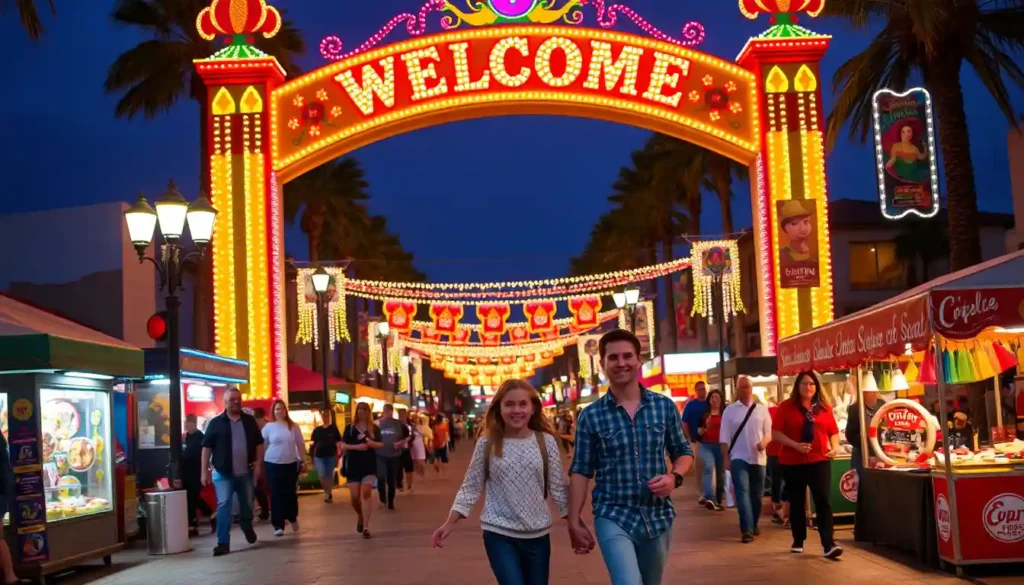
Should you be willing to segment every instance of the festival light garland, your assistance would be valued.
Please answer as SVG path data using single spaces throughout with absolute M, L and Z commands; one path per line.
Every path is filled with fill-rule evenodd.
M 318 318 L 319 305 L 316 292 L 306 288 L 307 280 L 317 270 L 312 268 L 300 268 L 297 273 L 296 284 L 299 323 L 296 338 L 297 343 L 312 343 L 314 348 L 319 348 L 319 329 L 316 325 Z M 351 341 L 347 323 L 346 282 L 344 270 L 337 267 L 326 267 L 325 270 L 333 280 L 336 292 L 329 301 L 328 306 L 329 347 L 332 351 L 338 341 Z
M 721 274 L 723 311 L 725 322 L 739 312 L 745 312 L 741 294 L 741 277 L 740 260 L 737 241 L 733 240 L 699 241 L 693 244 L 691 253 L 694 266 L 701 267 L 700 259 L 704 253 L 712 248 L 724 248 L 728 251 L 731 264 L 730 268 Z M 695 268 L 692 272 L 694 298 L 691 316 L 698 314 L 708 319 L 709 324 L 714 322 L 713 293 L 715 286 L 715 277 L 699 268 Z
M 598 316 L 598 322 L 603 323 L 617 317 L 620 311 L 617 309 L 601 312 Z M 422 321 L 413 321 L 413 331 L 422 332 L 433 326 L 433 323 Z M 566 317 L 554 321 L 555 326 L 561 329 L 571 326 L 573 319 L 572 317 Z M 479 335 L 481 328 L 480 324 L 463 324 L 458 327 L 468 329 Z M 526 328 L 526 322 L 510 322 L 506 324 L 506 332 L 518 327 Z M 409 338 L 407 335 L 403 337 Z
M 521 356 L 546 352 L 562 352 L 567 345 L 576 344 L 579 335 L 573 334 L 550 341 L 533 342 L 516 346 L 495 346 L 491 347 L 477 346 L 458 346 L 427 344 L 414 340 L 406 340 L 403 345 L 412 350 L 428 355 L 438 354 L 448 356 L 476 358 L 480 357 L 489 358 L 500 358 L 504 356 Z
M 388 21 L 373 35 L 363 43 L 351 51 L 345 52 L 343 40 L 337 35 L 326 36 L 319 42 L 319 51 L 322 57 L 329 61 L 338 61 L 360 54 L 377 46 L 396 28 L 404 22 L 407 34 L 411 37 L 421 36 L 426 32 L 428 24 L 427 18 L 430 13 L 450 11 L 455 15 L 445 15 L 440 20 L 441 29 L 452 30 L 461 25 L 462 19 L 448 0 L 427 0 L 415 14 L 408 12 L 397 14 Z M 630 7 L 620 4 L 606 6 L 604 0 L 593 0 L 592 5 L 595 10 L 595 20 L 601 28 L 612 29 L 617 23 L 619 13 L 625 16 L 646 34 L 658 40 L 684 47 L 692 47 L 700 44 L 706 37 L 705 27 L 698 21 L 687 21 L 681 28 L 682 38 L 676 38 L 665 33 L 645 19 Z M 565 22 L 572 24 L 581 24 L 584 19 L 582 11 L 573 5 L 576 0 L 567 0 Z M 475 6 L 468 4 L 477 9 L 485 8 L 480 2 Z M 568 8 L 576 8 L 569 16 Z

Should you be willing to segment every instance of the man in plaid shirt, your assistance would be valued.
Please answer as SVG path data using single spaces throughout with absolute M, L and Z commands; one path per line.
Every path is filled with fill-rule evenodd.
M 613 585 L 660 585 L 668 551 L 675 512 L 669 494 L 682 484 L 683 477 L 693 464 L 693 453 L 681 430 L 680 420 L 674 403 L 668 398 L 645 389 L 638 383 L 640 342 L 631 332 L 615 330 L 603 335 L 599 344 L 601 364 L 609 379 L 609 392 L 582 411 L 577 424 L 574 456 L 570 471 L 569 531 L 573 547 L 577 554 L 588 554 L 595 546 L 595 538 L 580 517 L 590 480 L 596 476 L 593 498 L 596 535 Z M 666 471 L 665 458 L 666 451 L 672 462 L 671 472 Z

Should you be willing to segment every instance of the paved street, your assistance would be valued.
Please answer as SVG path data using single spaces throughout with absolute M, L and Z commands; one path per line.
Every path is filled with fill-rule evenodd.
M 300 497 L 300 532 L 275 539 L 267 522 L 257 526 L 260 542 L 248 547 L 236 527 L 233 536 L 234 552 L 227 557 L 211 558 L 212 538 L 209 534 L 193 540 L 194 551 L 171 557 L 147 557 L 143 551 L 128 551 L 114 556 L 114 567 L 104 568 L 98 563 L 55 581 L 60 584 L 146 585 L 196 585 L 285 583 L 329 585 L 342 582 L 357 583 L 417 585 L 493 583 L 482 545 L 479 525 L 475 518 L 461 523 L 444 550 L 431 549 L 429 534 L 445 517 L 472 448 L 462 442 L 445 479 L 431 479 L 411 494 L 400 494 L 397 511 L 374 510 L 373 539 L 368 541 L 355 533 L 355 519 L 344 490 L 338 490 L 333 506 L 314 495 Z M 824 560 L 811 537 L 806 554 L 789 554 L 789 532 L 768 522 L 762 537 L 752 545 L 740 545 L 735 511 L 712 513 L 697 507 L 691 480 L 689 486 L 677 500 L 680 517 L 676 524 L 670 562 L 664 584 L 727 585 L 734 583 L 785 583 L 789 585 L 875 585 L 884 582 L 906 585 L 936 585 L 965 583 L 951 576 L 907 567 L 900 558 L 889 559 L 852 543 L 852 529 L 841 530 L 837 535 L 847 550 L 839 563 Z M 565 530 L 561 526 L 553 533 L 552 585 L 608 584 L 608 580 L 599 552 L 583 558 L 572 554 Z M 982 579 L 987 585 L 1021 584 L 1020 576 Z

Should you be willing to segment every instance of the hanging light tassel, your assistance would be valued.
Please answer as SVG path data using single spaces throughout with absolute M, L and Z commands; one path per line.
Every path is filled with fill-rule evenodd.
M 1016 366 L 1018 362 L 1014 355 L 1000 343 L 997 342 L 993 344 L 993 349 L 996 355 L 998 364 L 999 372 L 1001 373 Z

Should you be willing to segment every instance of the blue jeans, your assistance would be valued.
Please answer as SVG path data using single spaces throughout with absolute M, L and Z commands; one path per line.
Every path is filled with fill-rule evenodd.
M 485 530 L 482 535 L 487 556 L 498 585 L 547 585 L 549 577 L 551 545 L 549 535 L 531 539 L 519 539 Z
M 782 469 L 777 456 L 768 456 L 767 461 L 767 473 L 770 478 L 771 490 L 771 500 L 774 504 L 779 505 L 783 502 L 788 502 L 788 498 L 786 493 Z
M 764 490 L 765 466 L 751 464 L 745 460 L 737 459 L 731 459 L 731 474 L 735 495 L 736 504 L 739 514 L 741 533 L 751 533 L 758 525 L 761 509 L 761 503 Z
M 337 466 L 337 457 L 316 457 L 312 460 L 314 461 L 314 466 L 319 478 L 329 477 L 333 480 L 334 473 Z
M 721 445 L 717 443 L 701 443 L 699 451 L 703 467 L 702 482 L 705 499 L 721 504 L 724 500 L 725 484 L 725 473 Z M 712 482 L 714 476 L 714 487 Z
M 212 476 L 217 499 L 217 539 L 218 545 L 229 545 L 232 519 L 232 497 L 237 495 L 239 511 L 239 524 L 244 532 L 251 531 L 253 527 L 253 513 L 252 509 L 253 489 L 252 475 L 248 473 L 235 476 L 225 476 L 214 470 Z
M 660 585 L 671 541 L 671 529 L 654 538 L 650 538 L 645 534 L 628 534 L 616 521 L 599 517 L 595 519 L 596 537 L 613 585 Z

